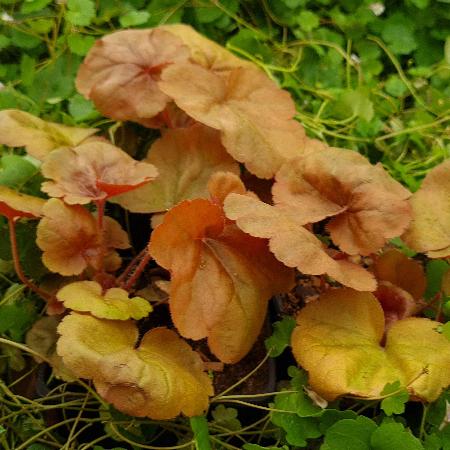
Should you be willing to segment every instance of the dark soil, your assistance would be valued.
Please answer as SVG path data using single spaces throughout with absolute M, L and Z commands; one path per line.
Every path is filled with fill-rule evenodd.
M 243 378 L 249 373 L 263 360 L 266 355 L 267 351 L 264 344 L 264 340 L 269 337 L 271 332 L 269 324 L 266 324 L 259 337 L 249 354 L 236 364 L 232 365 L 225 365 L 223 372 L 215 372 L 213 381 L 215 393 L 219 394 Z M 260 394 L 274 391 L 276 382 L 275 377 L 275 362 L 269 359 L 251 376 L 244 382 L 231 391 L 232 394 L 243 394 L 247 395 Z
M 324 280 L 324 279 L 318 276 L 303 275 L 297 272 L 296 279 L 296 285 L 289 293 L 276 296 L 274 300 L 274 304 L 275 310 L 278 316 L 282 316 L 287 315 L 295 317 L 299 310 L 303 308 L 307 303 L 316 300 L 323 290 L 328 288 L 329 286 Z

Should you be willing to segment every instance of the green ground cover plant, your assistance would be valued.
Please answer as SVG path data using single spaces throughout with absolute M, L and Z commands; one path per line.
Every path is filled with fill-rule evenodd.
M 449 154 L 450 6 L 446 1 L 364 2 L 340 1 L 95 1 L 0 0 L 0 334 L 0 444 L 6 449 L 282 449 L 449 449 L 450 359 L 450 175 Z M 223 389 L 217 389 L 218 374 L 242 363 L 254 351 L 274 296 L 295 297 L 300 276 L 317 283 L 317 295 L 306 300 L 295 314 L 280 314 L 265 342 L 266 355 Z M 271 359 L 277 364 L 277 381 L 269 392 L 237 393 Z

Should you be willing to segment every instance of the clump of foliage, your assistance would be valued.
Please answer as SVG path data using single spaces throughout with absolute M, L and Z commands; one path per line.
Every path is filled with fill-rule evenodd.
M 42 300 L 46 312 L 28 332 L 26 347 L 18 343 L 37 316 L 36 308 L 27 323 L 15 325 L 22 333 L 0 341 L 7 348 L 22 350 L 51 365 L 62 391 L 75 381 L 87 389 L 83 402 L 76 403 L 79 413 L 69 435 L 69 442 L 76 440 L 77 428 L 90 402 L 100 404 L 100 421 L 110 422 L 106 437 L 139 448 L 162 448 L 147 445 L 159 438 L 155 425 L 171 431 L 178 441 L 173 448 L 210 448 L 210 440 L 220 448 L 235 448 L 235 437 L 248 449 L 303 447 L 316 444 L 327 450 L 345 447 L 386 449 L 397 441 L 406 448 L 444 448 L 448 443 L 447 390 L 450 383 L 450 333 L 446 324 L 450 247 L 450 164 L 444 161 L 430 171 L 418 190 L 418 174 L 405 179 L 408 189 L 394 179 L 384 167 L 349 149 L 344 149 L 338 132 L 333 146 L 295 108 L 296 67 L 277 84 L 261 54 L 244 60 L 185 25 L 172 24 L 146 29 L 118 31 L 92 43 L 76 75 L 77 100 L 93 117 L 106 116 L 91 127 L 76 125 L 74 116 L 64 124 L 44 120 L 24 111 L 9 108 L 0 111 L 0 144 L 21 149 L 9 155 L 29 176 L 22 182 L 4 182 L 0 187 L 0 211 L 7 223 L 11 258 L 16 274 L 35 304 Z M 239 363 L 252 349 L 266 321 L 269 300 L 275 295 L 290 292 L 299 273 L 320 279 L 322 294 L 304 306 L 295 318 L 285 317 L 267 343 L 269 356 L 279 356 L 289 345 L 300 368 L 289 367 L 290 387 L 281 386 L 268 410 L 269 414 L 248 427 L 241 424 L 236 410 L 220 405 L 213 410 L 208 437 L 204 413 L 215 403 L 250 405 L 243 396 L 213 392 L 214 373 L 224 365 Z M 347 102 L 358 107 L 342 124 L 353 124 L 356 141 L 370 103 L 357 88 Z M 129 221 L 131 214 L 144 214 L 154 229 L 137 248 Z M 395 419 L 408 402 L 425 404 L 422 421 L 418 428 Z M 66 21 L 95 21 L 89 0 L 80 10 L 77 2 L 67 2 Z M 314 12 L 305 10 L 299 17 L 300 28 L 321 31 Z M 9 418 L 19 415 L 20 400 L 5 386 Z M 31 416 L 38 437 L 20 437 L 22 449 L 49 432 Z M 336 91 L 333 100 L 322 102 L 316 117 L 320 117 L 334 101 L 345 105 L 344 93 Z M 128 19 L 145 25 L 150 18 L 131 7 Z M 28 261 L 26 242 L 35 247 L 31 234 L 35 232 L 38 260 Z M 256 33 L 252 44 L 270 50 L 270 39 Z M 180 418 L 163 426 L 159 421 L 181 416 L 190 417 L 191 432 Z M 417 251 L 426 255 L 427 266 L 411 258 Z M 264 9 L 276 18 L 278 6 L 267 2 Z M 169 322 L 157 313 L 165 304 L 170 310 Z M 25 308 L 6 296 L 5 307 Z M 196 342 L 205 339 L 209 355 L 205 355 Z M 149 282 L 150 264 L 159 276 Z M 257 441 L 245 438 L 246 432 L 260 435 Z M 238 55 L 252 56 L 229 43 Z M 414 89 L 409 91 L 419 105 L 421 100 Z M 349 72 L 356 66 L 347 54 Z M 220 13 L 229 18 L 230 10 L 224 6 Z M 437 154 L 431 164 L 438 163 L 444 154 Z M 373 416 L 360 415 L 372 407 Z M 387 164 L 392 174 L 399 166 Z M 309 36 L 313 46 L 323 45 Z

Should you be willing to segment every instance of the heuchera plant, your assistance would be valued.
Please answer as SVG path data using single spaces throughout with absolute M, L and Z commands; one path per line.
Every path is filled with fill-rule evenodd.
M 126 414 L 161 419 L 202 414 L 214 389 L 205 369 L 209 363 L 183 339 L 206 339 L 211 353 L 223 363 L 237 363 L 250 351 L 263 326 L 270 297 L 293 289 L 295 271 L 321 277 L 329 289 L 299 312 L 291 343 L 296 360 L 308 371 L 311 388 L 328 401 L 347 394 L 364 398 L 378 398 L 387 384 L 398 382 L 415 399 L 433 401 L 450 383 L 450 341 L 438 332 L 439 321 L 415 317 L 424 307 L 425 276 L 421 264 L 389 246 L 389 240 L 400 235 L 410 247 L 433 258 L 450 257 L 450 162 L 443 163 L 430 172 L 419 191 L 412 194 L 389 176 L 381 165 L 374 165 L 352 150 L 333 148 L 307 137 L 301 124 L 295 120 L 295 106 L 288 92 L 282 90 L 262 71 L 183 25 L 166 25 L 154 29 L 120 31 L 98 40 L 80 68 L 76 82 L 79 92 L 92 101 L 103 115 L 117 121 L 134 121 L 145 127 L 160 129 L 161 136 L 151 144 L 147 156 L 139 162 L 92 129 L 70 127 L 44 121 L 22 111 L 0 111 L 0 144 L 25 148 L 29 155 L 41 162 L 42 190 L 50 199 L 35 198 L 0 186 L 0 213 L 8 219 L 14 264 L 20 281 L 47 301 L 48 315 L 35 325 L 34 335 L 44 327 L 58 332 L 57 353 L 46 354 L 59 377 L 91 379 L 100 395 Z M 37 241 L 46 268 L 61 277 L 55 287 L 38 286 L 22 271 L 14 227 L 18 220 L 38 220 Z M 170 273 L 168 304 L 174 329 L 156 325 L 140 336 L 137 321 L 148 317 L 160 302 L 143 294 L 141 276 L 151 260 Z M 129 237 L 117 221 L 105 215 L 105 202 L 111 202 L 133 213 L 152 214 L 153 231 L 147 245 L 126 267 L 117 251 L 130 248 Z M 256 193 L 244 184 L 240 173 L 272 180 L 272 199 L 254 182 Z M 30 336 L 27 344 L 38 346 Z

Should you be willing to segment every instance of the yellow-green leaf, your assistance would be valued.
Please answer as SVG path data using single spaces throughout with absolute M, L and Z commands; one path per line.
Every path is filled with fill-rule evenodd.
M 89 312 L 94 316 L 100 318 L 118 320 L 141 319 L 147 316 L 153 310 L 150 304 L 146 299 L 139 297 L 129 298 L 126 290 L 118 288 L 112 288 L 103 293 L 101 285 L 93 281 L 79 281 L 67 285 L 58 291 L 57 296 L 58 300 L 64 303 L 64 307 L 81 312 Z
M 299 314 L 297 318 L 298 327 L 294 331 L 292 338 L 293 352 L 299 364 L 308 371 L 311 387 L 320 395 L 329 401 L 346 394 L 364 397 L 378 397 L 387 383 L 398 381 L 409 390 L 411 397 L 433 402 L 450 383 L 450 342 L 436 330 L 440 323 L 428 319 L 412 317 L 395 322 L 387 332 L 384 346 L 384 315 L 380 304 L 372 294 L 354 291 L 350 289 L 335 289 L 327 292 L 320 297 L 318 301 L 308 304 Z
M 99 394 L 121 411 L 129 415 L 159 419 L 171 419 L 182 413 L 188 416 L 201 415 L 208 406 L 208 397 L 213 394 L 211 381 L 203 369 L 201 358 L 174 331 L 163 328 L 152 329 L 145 334 L 139 346 L 135 348 L 138 337 L 137 326 L 131 321 L 117 321 L 103 320 L 87 315 L 72 313 L 64 319 L 57 330 L 61 335 L 56 348 L 66 365 L 79 377 L 92 379 Z
M 78 128 L 45 121 L 28 113 L 21 111 L 12 109 L 0 111 L 0 144 L 6 145 L 12 147 L 25 147 L 28 153 L 32 156 L 38 159 L 43 159 L 53 150 L 60 147 L 77 145 L 99 130 L 91 128 Z

